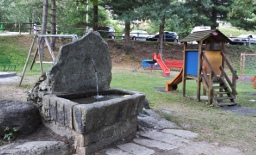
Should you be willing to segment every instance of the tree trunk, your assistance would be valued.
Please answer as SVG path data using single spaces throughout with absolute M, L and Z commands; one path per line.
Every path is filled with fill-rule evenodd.
M 98 0 L 93 0 L 93 30 L 96 31 L 98 30 Z
M 216 10 L 214 9 L 213 9 L 211 14 L 212 14 L 211 18 L 212 24 L 211 29 L 216 29 L 218 27 L 217 18 L 218 15 Z
M 131 50 L 131 46 L 130 31 L 130 22 L 131 21 L 127 20 L 125 22 L 125 31 L 124 46 L 124 50 L 127 52 L 125 53 L 129 53 Z
M 56 29 L 56 0 L 51 0 L 52 4 L 51 2 L 51 34 L 57 34 Z M 56 38 L 54 37 L 52 37 L 51 40 L 51 46 L 52 50 L 55 50 L 55 42 Z
M 164 34 L 164 30 L 165 20 L 165 16 L 163 16 L 162 19 L 162 21 L 159 28 L 159 41 L 158 39 L 159 43 L 159 53 L 158 51 L 157 55 L 160 53 L 162 57 L 163 53 L 163 48 Z
M 46 34 L 47 23 L 48 9 L 48 0 L 44 0 L 43 7 L 43 12 L 42 23 L 41 30 L 41 34 Z M 41 38 L 40 43 L 40 47 L 39 51 L 42 58 L 44 55 L 44 38 Z

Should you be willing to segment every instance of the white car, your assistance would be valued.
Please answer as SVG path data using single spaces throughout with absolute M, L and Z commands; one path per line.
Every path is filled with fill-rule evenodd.
M 149 35 L 150 36 L 146 31 L 142 30 L 132 30 L 130 33 L 130 38 L 133 40 L 139 40 L 146 41 L 146 39 Z M 123 33 L 123 37 L 124 39 L 124 35 Z

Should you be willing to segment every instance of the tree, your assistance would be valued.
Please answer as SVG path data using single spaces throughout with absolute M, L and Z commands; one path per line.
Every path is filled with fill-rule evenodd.
M 56 0 L 51 0 L 51 34 L 55 34 L 57 33 L 56 30 Z M 55 49 L 55 40 L 56 40 L 55 38 L 51 38 L 51 47 L 54 51 Z
M 158 23 L 159 27 L 159 51 L 157 51 L 157 55 L 159 52 L 162 56 L 163 52 L 163 41 L 164 35 L 163 37 L 164 32 L 166 19 L 168 19 L 172 17 L 174 15 L 183 14 L 184 8 L 181 6 L 179 1 L 177 0 L 172 1 L 166 0 L 149 0 L 148 2 L 136 9 L 138 11 L 136 12 L 141 12 L 141 18 L 149 20 L 152 20 Z
M 42 12 L 42 1 L 29 0 L 23 1 L 25 0 L 19 1 L 21 0 L 0 0 L 0 11 L 2 7 L 3 9 L 3 13 L 1 10 L 1 16 L 4 16 L 6 22 L 41 22 Z
M 44 34 L 46 34 L 47 25 L 48 11 L 48 0 L 44 0 L 43 4 L 43 8 L 42 23 L 41 32 L 42 36 Z M 40 43 L 40 47 L 39 51 L 41 56 L 43 56 L 44 52 L 44 39 L 41 38 Z
M 131 21 L 138 19 L 139 13 L 135 11 L 135 7 L 136 8 L 143 4 L 143 2 L 139 0 L 121 0 L 123 1 L 117 0 L 105 0 L 105 5 L 111 6 L 110 7 L 117 19 L 121 20 L 125 22 L 125 43 L 124 48 L 126 52 L 130 52 L 132 48 L 131 49 L 130 31 L 130 27 Z
M 93 30 L 96 31 L 97 31 L 98 27 L 98 7 L 99 3 L 98 0 L 91 0 L 93 5 Z M 80 4 L 78 3 L 85 5 L 83 6 L 88 5 L 88 3 L 87 5 L 88 0 L 77 0 L 78 4 Z
M 93 4 L 93 30 L 96 31 L 98 30 L 98 0 L 92 0 Z
M 224 20 L 224 21 L 228 19 L 228 13 L 230 12 L 232 4 L 233 4 L 233 0 L 186 0 L 185 5 L 186 7 L 191 9 L 190 13 L 193 14 L 197 14 L 197 16 L 192 19 L 192 22 L 197 26 L 205 25 L 210 26 L 211 26 L 212 29 L 216 29 L 214 28 L 218 27 L 218 20 Z
M 230 20 L 229 20 L 232 25 L 245 30 L 255 30 L 256 28 L 256 1 L 254 0 L 235 0 L 232 6 L 232 10 L 229 14 Z

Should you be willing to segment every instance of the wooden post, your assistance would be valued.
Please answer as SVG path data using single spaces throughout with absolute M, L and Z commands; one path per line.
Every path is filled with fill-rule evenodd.
M 244 69 L 245 57 L 245 53 L 241 53 L 240 56 L 240 75 L 244 75 Z
M 200 101 L 200 97 L 201 85 L 201 79 L 200 81 L 201 77 L 201 73 L 202 61 L 202 46 L 203 42 L 202 39 L 199 43 L 198 52 L 198 64 L 197 79 L 197 101 Z
M 211 105 L 213 101 L 213 86 L 212 81 L 213 77 L 213 73 L 211 70 L 209 77 L 209 85 L 208 98 L 208 104 Z
M 21 36 L 21 23 L 19 23 L 19 33 Z
M 23 69 L 23 70 L 21 78 L 19 85 L 20 87 L 23 80 L 27 66 L 31 55 L 32 49 L 33 49 L 36 38 L 36 36 L 35 34 L 33 41 L 29 50 L 29 51 L 25 65 Z
M 49 51 L 52 57 L 53 61 L 55 61 L 55 57 L 49 42 L 46 36 L 44 38 L 47 45 Z
M 221 52 L 223 52 L 224 54 L 225 48 L 225 42 L 222 42 L 222 47 Z M 222 56 L 222 67 L 225 68 L 224 59 Z
M 39 51 L 38 52 L 38 48 L 36 48 L 35 54 L 30 68 L 31 71 L 35 62 L 35 60 L 37 56 Z
M 185 97 L 186 91 L 186 63 L 185 65 L 186 61 L 186 58 L 187 60 L 186 56 L 187 42 L 184 42 L 183 57 L 183 68 L 182 81 L 183 87 L 182 85 L 183 97 Z
M 41 53 L 40 48 L 41 43 L 42 39 L 42 37 L 39 37 L 38 41 L 38 45 L 39 53 L 38 51 L 40 64 L 41 75 L 43 75 L 43 71 L 42 60 L 42 54 L 44 53 Z M 43 46 L 42 48 L 44 48 Z M 43 45 L 44 47 L 44 44 Z
M 233 76 L 232 77 L 232 85 L 233 83 L 232 89 L 232 93 L 234 97 L 235 98 L 236 98 L 236 94 L 237 94 L 235 90 L 236 90 L 236 84 L 237 76 Z M 237 72 L 235 71 L 234 70 L 235 74 L 236 75 L 237 75 Z
M 225 67 L 224 58 L 225 60 L 224 56 L 225 46 L 225 42 L 222 42 L 222 46 L 221 53 L 220 53 L 222 57 L 221 56 L 222 60 L 222 67 L 224 70 Z M 223 88 L 220 88 L 219 90 L 220 92 L 223 91 Z M 223 73 L 222 71 L 220 77 L 223 77 Z M 223 97 L 223 94 L 218 95 L 221 97 Z M 220 84 L 221 87 L 223 84 Z M 224 54 L 221 54 L 222 53 Z

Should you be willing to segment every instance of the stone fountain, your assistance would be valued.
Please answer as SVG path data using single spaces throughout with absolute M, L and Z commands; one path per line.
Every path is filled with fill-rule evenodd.
M 109 88 L 112 77 L 111 71 L 112 65 L 108 46 L 106 42 L 97 32 L 91 31 L 84 35 L 81 39 L 63 46 L 60 50 L 59 54 L 51 69 L 45 75 L 41 76 L 39 80 L 28 96 L 28 100 L 33 101 L 39 108 L 41 116 L 45 126 L 49 127 L 53 131 L 59 135 L 67 137 L 72 142 L 72 146 L 76 154 L 91 154 L 125 138 L 135 133 L 137 129 L 137 119 L 138 113 L 142 110 L 145 97 L 144 93 L 126 90 Z

